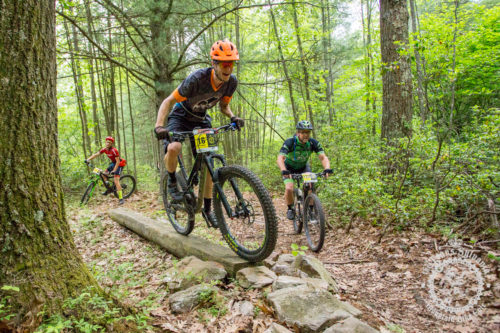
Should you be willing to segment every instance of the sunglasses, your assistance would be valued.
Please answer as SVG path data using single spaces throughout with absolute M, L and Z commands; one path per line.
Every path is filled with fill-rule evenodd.
M 217 63 L 219 64 L 220 63 L 222 67 L 226 68 L 227 67 L 232 68 L 234 65 L 234 61 L 218 61 Z

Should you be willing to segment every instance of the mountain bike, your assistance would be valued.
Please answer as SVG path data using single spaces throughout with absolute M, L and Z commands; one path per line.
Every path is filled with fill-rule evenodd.
M 299 174 L 291 174 L 292 179 L 296 181 L 296 186 L 294 189 L 294 199 L 295 217 L 293 221 L 294 231 L 298 234 L 302 233 L 302 229 L 304 226 L 307 241 L 311 250 L 315 252 L 319 252 L 323 246 L 325 235 L 325 215 L 320 201 L 315 192 L 315 188 L 314 183 L 317 183 L 319 177 L 325 177 L 325 171 L 322 172 L 318 173 L 307 172 Z
M 94 192 L 94 190 L 100 179 L 101 180 L 108 193 L 113 193 L 116 198 L 118 198 L 118 194 L 116 188 L 116 186 L 112 180 L 107 181 L 104 176 L 111 177 L 105 173 L 105 171 L 96 167 L 92 163 L 88 162 L 86 164 L 93 168 L 91 176 L 87 187 L 81 199 L 80 204 L 83 205 L 87 204 Z M 136 182 L 135 178 L 131 175 L 124 175 L 120 177 L 120 184 L 122 188 L 123 199 L 130 197 L 135 190 L 136 186 Z
M 163 173 L 160 186 L 166 213 L 170 222 L 176 231 L 183 235 L 189 235 L 194 228 L 195 214 L 202 212 L 208 227 L 218 228 L 221 232 L 225 241 L 234 252 L 242 258 L 251 262 L 261 261 L 271 254 L 276 244 L 277 236 L 277 219 L 272 199 L 259 178 L 251 170 L 239 165 L 226 165 L 226 161 L 223 155 L 214 153 L 218 150 L 218 135 L 228 131 L 233 131 L 237 129 L 234 123 L 216 128 L 208 129 L 196 129 L 192 131 L 178 132 L 169 132 L 170 137 L 176 141 L 182 142 L 188 137 L 193 145 L 193 138 L 197 154 L 189 175 L 183 162 L 181 153 L 178 158 L 179 169 L 176 173 L 178 190 L 182 195 L 182 200 L 174 201 L 168 193 L 168 172 Z M 213 225 L 202 210 L 205 179 L 209 174 L 213 181 L 213 204 L 217 225 Z M 215 169 L 214 161 L 223 166 Z M 197 196 L 195 192 L 195 186 L 199 186 Z

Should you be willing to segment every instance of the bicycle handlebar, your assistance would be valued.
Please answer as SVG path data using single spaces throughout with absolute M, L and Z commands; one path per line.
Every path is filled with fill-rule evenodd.
M 291 178 L 294 179 L 302 179 L 302 173 L 294 173 L 290 174 Z M 324 169 L 323 171 L 317 173 L 313 173 L 317 176 L 320 177 L 324 177 L 326 173 Z
M 229 130 L 237 130 L 237 126 L 235 122 L 215 128 L 209 128 L 215 132 L 215 134 L 220 134 L 225 132 Z M 169 135 L 174 138 L 182 139 L 185 137 L 189 137 L 194 135 L 192 131 L 180 131 L 178 132 L 169 132 Z

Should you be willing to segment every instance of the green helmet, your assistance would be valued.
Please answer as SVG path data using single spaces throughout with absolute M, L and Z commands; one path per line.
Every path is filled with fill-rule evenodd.
M 313 126 L 312 126 L 311 122 L 310 122 L 306 120 L 302 120 L 297 123 L 296 128 L 298 130 L 313 130 Z

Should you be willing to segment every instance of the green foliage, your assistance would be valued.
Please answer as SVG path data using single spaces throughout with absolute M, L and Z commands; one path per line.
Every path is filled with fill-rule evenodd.
M 306 246 L 300 246 L 294 243 L 292 243 L 291 246 L 292 252 L 291 252 L 293 256 L 304 255 L 305 255 L 305 251 L 309 248 Z
M 224 316 L 227 312 L 227 308 L 225 304 L 225 298 L 218 294 L 217 290 L 213 288 L 213 282 L 209 288 L 202 290 L 198 296 L 198 300 L 200 301 L 198 312 L 201 320 L 204 320 L 204 315 L 208 314 L 213 317 L 217 317 Z
M 17 294 L 20 290 L 18 287 L 14 286 L 5 285 L 0 288 L 1 291 L 4 291 L 0 295 L 0 322 L 5 320 L 6 321 L 10 320 L 11 318 L 15 316 L 15 313 L 11 313 L 10 302 L 12 292 Z
M 498 106 L 500 96 L 498 88 L 498 64 L 500 60 L 500 31 L 497 26 L 500 18 L 500 8 L 496 6 L 490 8 L 474 3 L 461 4 L 458 9 L 457 16 L 457 22 L 455 26 L 454 5 L 450 2 L 441 2 L 437 10 L 423 14 L 420 21 L 421 27 L 421 36 L 413 35 L 412 40 L 413 48 L 419 51 L 425 60 L 426 80 L 425 84 L 429 92 L 429 105 L 433 113 L 434 118 L 441 126 L 449 121 L 452 95 L 455 90 L 454 121 L 456 131 L 460 131 L 477 116 L 473 110 L 474 106 L 485 109 Z M 453 62 L 456 66 L 453 71 Z
M 66 329 L 76 332 L 88 333 L 95 332 L 105 332 L 112 326 L 120 322 L 126 322 L 133 323 L 139 332 L 151 328 L 147 322 L 148 317 L 143 313 L 139 313 L 134 315 L 122 316 L 120 309 L 114 306 L 113 302 L 100 296 L 91 289 L 87 289 L 75 298 L 69 298 L 64 301 L 62 309 L 62 314 L 55 314 L 44 319 L 42 323 L 38 328 L 36 332 L 60 332 Z

